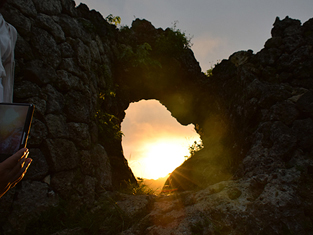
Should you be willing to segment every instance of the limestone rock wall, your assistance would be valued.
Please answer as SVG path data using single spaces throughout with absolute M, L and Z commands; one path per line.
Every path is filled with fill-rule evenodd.
M 145 202 L 135 210 L 144 217 L 123 234 L 200 234 L 247 234 L 251 233 L 280 234 L 288 233 L 309 234 L 312 230 L 312 166 L 312 135 L 313 131 L 312 112 L 313 24 L 311 19 L 302 25 L 299 21 L 288 18 L 275 21 L 272 36 L 265 44 L 265 48 L 255 54 L 251 51 L 237 52 L 216 66 L 211 77 L 205 77 L 180 31 L 157 29 L 147 20 L 135 20 L 130 28 L 118 30 L 107 22 L 98 12 L 89 10 L 87 6 L 82 4 L 77 7 L 72 0 L 9 0 L 2 12 L 5 19 L 16 27 L 19 33 L 16 49 L 16 75 L 14 94 L 14 102 L 34 102 L 36 108 L 28 147 L 34 160 L 25 179 L 0 200 L 0 232 L 6 234 L 23 234 L 28 224 L 37 220 L 41 215 L 64 202 L 72 213 L 84 206 L 97 212 L 97 199 L 104 192 L 117 189 L 125 180 L 136 181 L 122 153 L 120 126 L 129 103 L 143 99 L 158 99 L 169 109 L 174 117 L 182 124 L 194 124 L 204 143 L 204 148 L 173 172 L 169 180 L 171 187 L 181 190 L 200 189 L 194 192 L 186 192 L 172 196 L 157 198 L 151 210 L 151 197 L 145 197 Z M 116 203 L 126 213 L 132 210 L 129 201 L 138 202 L 140 198 L 117 196 L 128 201 Z
M 243 138 L 241 142 L 241 150 L 244 154 L 242 160 L 232 175 L 222 181 L 198 192 L 186 193 L 181 199 L 171 198 L 166 199 L 172 201 L 172 205 L 185 205 L 175 211 L 167 206 L 164 210 L 165 202 L 160 202 L 151 216 L 154 220 L 175 213 L 182 216 L 172 217 L 171 223 L 163 223 L 148 228 L 151 233 L 168 228 L 174 224 L 173 234 L 186 233 L 193 231 L 200 231 L 204 234 L 269 234 L 312 234 L 313 178 L 312 170 L 313 162 L 313 118 L 312 114 L 313 64 L 313 19 L 302 24 L 299 20 L 287 18 L 281 20 L 277 18 L 272 29 L 272 38 L 266 41 L 264 49 L 254 55 L 251 51 L 236 52 L 213 69 L 213 76 L 209 78 L 208 82 L 212 95 L 218 97 L 220 110 L 230 125 L 236 127 L 238 139 Z M 212 161 L 205 157 L 205 153 L 213 153 L 204 149 L 188 160 L 174 171 L 168 180 L 172 187 L 187 190 L 203 186 L 203 182 L 211 172 L 218 173 L 208 166 Z M 200 213 L 202 218 L 194 219 Z M 213 132 L 215 125 L 211 125 Z
M 293 20 L 288 17 L 282 20 L 276 19 L 272 32 L 272 38 L 266 41 L 264 49 L 254 55 L 251 51 L 237 52 L 230 56 L 228 60 L 224 60 L 214 68 L 212 77 L 207 80 L 203 93 L 197 93 L 211 103 L 218 102 L 218 107 L 214 109 L 207 105 L 206 117 L 217 114 L 225 123 L 214 127 L 214 124 L 202 127 L 214 133 L 215 128 L 219 126 L 219 134 L 227 128 L 226 136 L 234 133 L 235 138 L 230 143 L 234 149 L 240 146 L 238 150 L 240 166 L 235 169 L 237 177 L 251 177 L 262 174 L 271 174 L 280 169 L 292 168 L 298 166 L 306 172 L 311 167 L 312 143 L 312 122 L 311 107 L 313 63 L 312 56 L 312 19 L 302 24 L 299 20 Z M 202 161 L 205 157 L 202 150 L 195 159 L 190 159 L 182 166 L 181 171 L 187 170 L 197 161 Z M 181 178 L 190 178 L 190 181 L 197 182 L 201 185 L 201 180 L 192 177 L 193 172 L 188 173 Z M 178 171 L 174 181 L 179 181 L 179 175 L 183 173 Z M 212 145 L 213 139 L 209 139 L 206 143 Z M 226 143 L 227 139 L 222 137 L 221 141 Z
M 122 180 L 135 180 L 123 156 L 120 138 L 115 139 L 108 133 L 99 137 L 99 120 L 96 116 L 99 108 L 107 115 L 115 115 L 117 120 L 121 120 L 124 114 L 122 109 L 117 108 L 117 103 L 108 96 L 105 101 L 99 102 L 99 93 L 105 94 L 114 91 L 113 73 L 111 69 L 114 58 L 113 53 L 116 28 L 108 23 L 98 12 L 89 10 L 86 5 L 75 6 L 75 2 L 71 0 L 9 0 L 2 12 L 4 18 L 15 27 L 19 33 L 15 51 L 16 62 L 14 96 L 14 102 L 27 102 L 32 103 L 36 106 L 28 146 L 33 161 L 24 180 L 2 198 L 0 202 L 1 226 L 0 234 L 4 231 L 22 235 L 27 224 L 46 210 L 59 205 L 60 200 L 68 202 L 73 209 L 83 206 L 92 207 L 100 192 L 116 188 Z

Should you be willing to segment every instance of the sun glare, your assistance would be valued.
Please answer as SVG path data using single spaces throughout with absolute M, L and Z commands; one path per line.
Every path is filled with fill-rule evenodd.
M 168 110 L 156 100 L 151 100 L 147 101 L 141 101 L 136 103 L 132 103 L 126 111 L 126 117 L 122 124 L 122 131 L 124 134 L 122 142 L 124 155 L 128 161 L 130 167 L 136 177 L 140 177 L 148 179 L 157 179 L 167 175 L 184 162 L 185 156 L 189 156 L 189 146 L 195 141 L 200 141 L 199 135 L 195 131 L 193 125 L 183 126 L 174 118 L 173 118 Z

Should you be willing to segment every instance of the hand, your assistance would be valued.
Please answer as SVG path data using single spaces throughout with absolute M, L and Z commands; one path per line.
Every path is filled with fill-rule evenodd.
M 22 148 L 24 149 L 21 149 L 13 155 L 1 163 L 0 164 L 0 198 L 11 188 L 13 188 L 24 176 L 29 166 L 33 159 L 27 158 L 29 151 L 27 148 Z

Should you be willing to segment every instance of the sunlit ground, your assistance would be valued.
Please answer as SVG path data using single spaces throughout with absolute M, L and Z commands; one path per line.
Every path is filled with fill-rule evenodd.
M 161 177 L 164 177 L 185 161 L 185 156 L 189 156 L 189 146 L 195 141 L 200 141 L 199 135 L 195 131 L 193 125 L 183 126 L 179 123 L 177 121 L 165 107 L 155 100 L 143 100 L 136 103 L 132 103 L 126 111 L 126 116 L 122 124 L 123 139 L 122 143 L 124 154 L 135 176 L 148 179 L 157 179 Z

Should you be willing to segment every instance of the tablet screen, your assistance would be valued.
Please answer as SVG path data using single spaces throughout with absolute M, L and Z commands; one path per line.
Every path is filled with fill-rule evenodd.
M 20 149 L 23 136 L 24 132 L 24 128 L 27 117 L 29 106 L 5 105 L 0 105 L 0 153 L 5 154 L 11 154 L 16 152 Z

